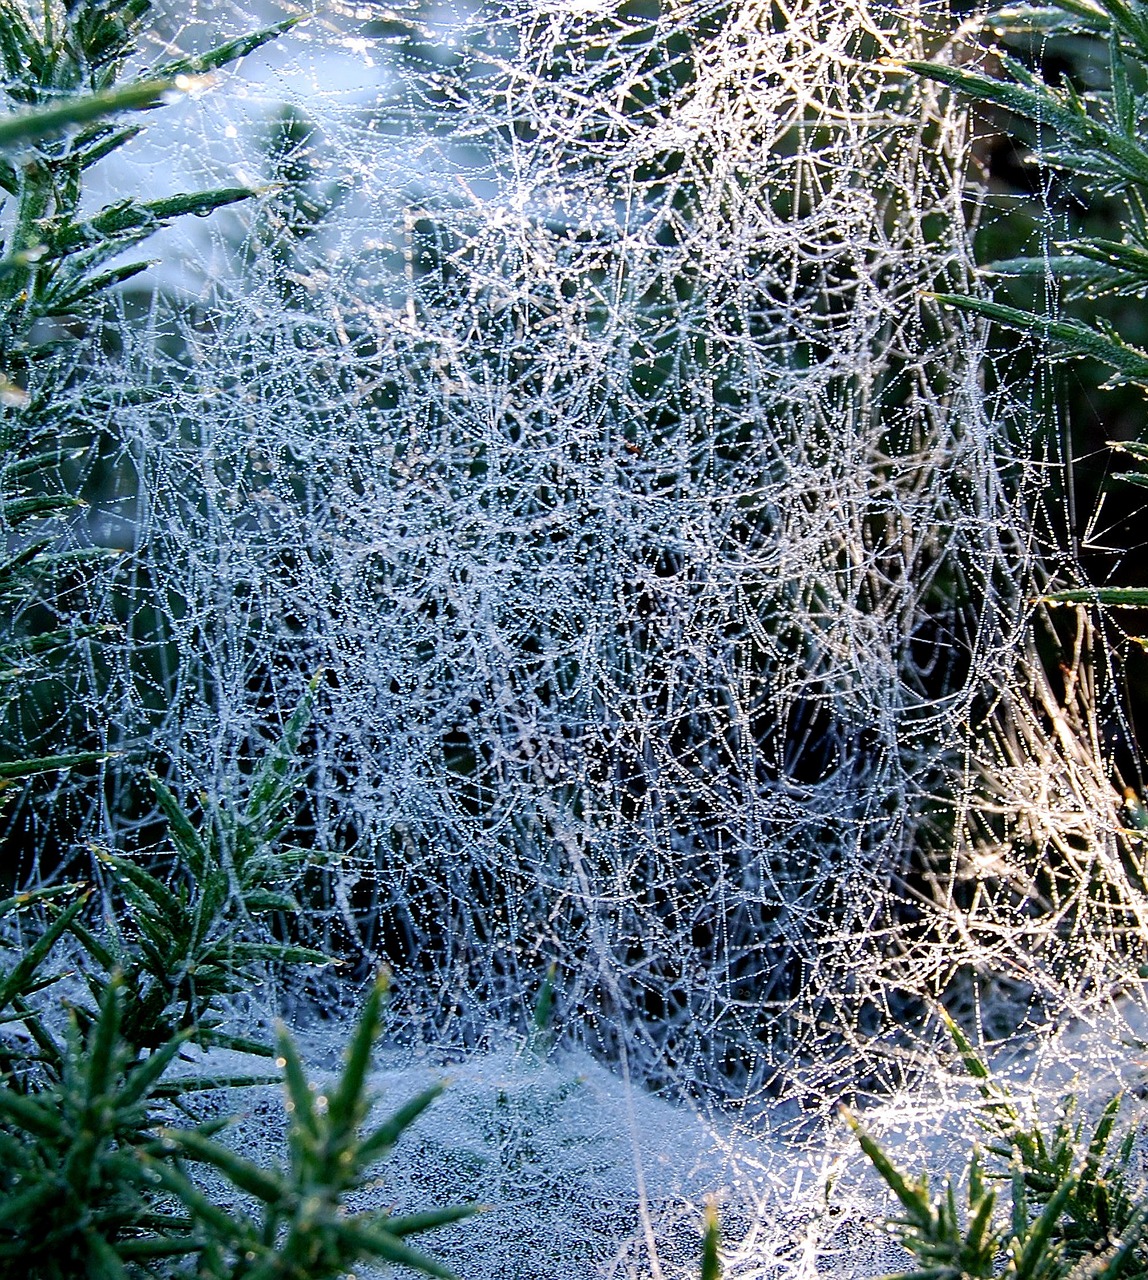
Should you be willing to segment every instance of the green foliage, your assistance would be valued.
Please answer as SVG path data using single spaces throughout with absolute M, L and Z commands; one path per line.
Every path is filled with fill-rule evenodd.
M 110 116 L 155 107 L 173 87 L 185 86 L 189 77 L 222 67 L 281 34 L 295 22 L 280 23 L 196 57 L 171 60 L 128 84 L 117 84 L 152 8 L 148 0 L 112 5 L 99 0 L 67 6 L 46 5 L 38 22 L 14 0 L 0 4 L 0 75 L 7 100 L 25 106 L 0 125 L 0 148 L 21 150 L 13 159 L 0 159 L 0 186 L 13 203 L 11 229 L 0 258 L 0 363 L 10 384 L 18 387 L 31 362 L 53 350 L 59 339 L 38 351 L 32 329 L 40 319 L 89 316 L 108 289 L 147 268 L 144 261 L 107 268 L 109 261 L 145 240 L 167 222 L 190 213 L 203 214 L 256 194 L 247 187 L 221 188 L 147 201 L 129 198 L 106 206 L 90 217 L 81 216 L 80 205 L 85 171 L 138 135 L 140 126 L 112 123 Z
M 270 195 L 261 205 L 260 214 L 248 238 L 249 262 L 262 261 L 264 267 L 271 266 L 270 281 L 290 308 L 307 313 L 317 304 L 306 286 L 311 272 L 300 249 L 317 233 L 346 193 L 338 184 L 319 184 L 314 158 L 317 128 L 298 107 L 284 107 L 270 124 L 263 140 Z
M 986 271 L 1005 277 L 1056 277 L 1065 299 L 1086 298 L 1094 305 L 1101 299 L 1142 298 L 1148 290 L 1148 152 L 1141 130 L 1148 106 L 1148 23 L 1140 7 L 1120 0 L 1054 0 L 1051 4 L 1010 6 L 994 14 L 994 27 L 1000 34 L 1043 37 L 1055 34 L 1082 36 L 1104 51 L 1107 76 L 1102 88 L 1077 89 L 1068 79 L 1056 86 L 1001 49 L 995 50 L 1005 74 L 1000 80 L 963 68 L 928 62 L 907 62 L 907 68 L 1030 122 L 1037 130 L 1036 160 L 1081 181 L 1090 195 L 1113 198 L 1119 209 L 1119 238 L 1086 235 L 1057 243 L 1055 256 L 1014 258 L 990 264 Z M 1098 315 L 1089 320 L 1055 318 L 987 298 L 943 293 L 936 296 L 944 303 L 1047 342 L 1068 358 L 1093 358 L 1113 371 L 1113 382 L 1125 382 L 1148 391 L 1148 353 L 1124 338 L 1111 323 Z M 1051 592 L 1044 598 L 1053 603 L 1089 603 L 1127 607 L 1148 607 L 1148 593 L 1141 588 L 1110 588 Z M 1146 479 L 1137 472 L 1114 478 L 1144 485 Z
M 248 1280 L 340 1276 L 360 1258 L 401 1264 L 428 1275 L 450 1278 L 448 1269 L 404 1243 L 406 1238 L 476 1213 L 475 1206 L 455 1206 L 395 1218 L 383 1210 L 347 1214 L 343 1198 L 364 1185 L 373 1166 L 388 1154 L 402 1134 L 442 1090 L 437 1086 L 423 1092 L 366 1135 L 359 1134 L 371 1102 L 364 1088 L 372 1044 L 378 1033 L 386 976 L 379 975 L 349 1046 L 340 1082 L 325 1094 L 317 1094 L 308 1080 L 291 1038 L 281 1030 L 278 1045 L 289 1101 L 288 1168 L 267 1168 L 245 1159 L 200 1131 L 167 1129 L 159 1131 L 165 1146 L 185 1159 L 207 1163 L 259 1204 L 259 1223 L 246 1215 L 217 1211 L 204 1218 L 211 1237 L 200 1271 L 205 1280 L 232 1276 L 241 1259 Z M 189 1205 L 195 1202 L 195 1188 L 176 1162 L 154 1166 L 159 1183 Z
M 177 92 L 174 81 L 149 80 L 68 99 L 61 103 L 36 107 L 12 114 L 0 123 L 0 150 L 8 150 L 18 145 L 36 141 L 122 112 L 143 110 L 159 105 L 166 94 Z
M 1138 1242 L 1144 1208 L 1138 1207 L 1136 1191 L 1129 1184 L 1129 1164 L 1136 1135 L 1135 1127 L 1128 1130 L 1111 1159 L 1107 1157 L 1122 1097 L 1116 1094 L 1104 1109 L 1091 1135 L 1086 1140 L 1082 1120 L 1076 1117 L 1076 1099 L 1067 1097 L 1050 1136 L 1038 1124 L 1026 1125 L 1009 1091 L 998 1084 L 959 1027 L 947 1018 L 948 1027 L 968 1072 L 976 1081 L 985 1105 L 980 1120 L 988 1135 L 988 1150 L 1000 1159 L 1017 1161 L 1025 1192 L 1032 1204 L 1044 1209 L 1067 1183 L 1071 1185 L 1060 1211 L 1063 1246 L 1066 1257 L 1075 1262 L 1103 1251 L 1122 1238 L 1135 1252 L 1140 1272 L 1148 1273 L 1148 1250 Z
M 0 1208 L 0 1274 L 50 1277 L 123 1275 L 125 1259 L 117 1245 L 130 1241 L 130 1257 L 140 1262 L 193 1248 L 192 1221 L 185 1216 L 163 1213 L 154 1202 L 141 1153 L 153 1145 L 155 1090 L 187 1036 L 174 1037 L 147 1058 L 138 1058 L 122 1034 L 125 987 L 117 974 L 106 985 L 98 1013 L 84 1034 L 78 1010 L 70 1013 L 62 1047 L 58 1046 L 58 1067 L 45 1087 L 22 1090 L 10 1084 L 0 1089 L 0 1149 L 3 1153 L 3 1204 Z
M 313 1280 L 342 1273 L 362 1258 L 400 1263 L 428 1275 L 449 1276 L 445 1268 L 405 1243 L 406 1238 L 473 1213 L 471 1206 L 437 1209 L 396 1219 L 381 1211 L 348 1214 L 345 1203 L 440 1090 L 431 1088 L 365 1135 L 359 1133 L 371 1107 L 366 1085 L 372 1046 L 379 1033 L 385 978 L 376 981 L 350 1043 L 341 1079 L 325 1096 L 309 1084 L 296 1048 L 284 1029 L 279 1032 L 277 1065 L 285 1070 L 289 1118 L 287 1169 L 262 1169 L 215 1139 L 221 1122 L 175 1129 L 173 1105 L 188 1113 L 199 1090 L 263 1082 L 263 1077 L 195 1078 L 168 1072 L 189 1040 L 258 1052 L 263 1045 L 225 1032 L 226 1000 L 251 986 L 263 963 L 325 963 L 323 954 L 269 939 L 255 926 L 265 911 L 297 909 L 290 897 L 272 888 L 301 856 L 276 848 L 297 789 L 297 754 L 315 693 L 316 681 L 251 779 L 246 802 L 234 812 L 216 800 L 198 821 L 156 780 L 171 837 L 166 880 L 123 856 L 103 855 L 119 886 L 123 919 L 106 939 L 80 917 L 88 898 L 63 885 L 0 901 L 0 918 L 23 912 L 27 931 L 34 908 L 58 908 L 8 969 L 0 969 L 0 1020 L 21 1024 L 26 1038 L 0 1038 L 0 1276 L 119 1277 L 141 1274 L 194 1274 L 205 1280 L 272 1279 Z M 44 995 L 58 979 L 42 970 L 69 934 L 81 944 L 93 1004 L 68 1007 L 61 1032 L 59 1006 Z M 213 1204 L 185 1170 L 187 1161 L 207 1164 L 239 1193 L 260 1202 L 260 1218 Z
M 59 489 L 51 479 L 67 452 L 48 430 L 39 431 L 30 423 L 32 449 L 23 448 L 0 460 L 0 620 L 0 712 L 28 691 L 29 687 L 65 665 L 79 642 L 101 636 L 105 628 L 95 624 L 75 624 L 55 603 L 69 577 L 80 577 L 110 557 L 102 549 L 67 545 L 61 537 L 63 519 L 81 503 L 76 497 Z M 0 761 L 0 797 L 13 780 L 36 773 L 69 768 L 106 758 L 106 752 L 55 750 L 31 757 Z
M 285 1064 L 290 1117 L 288 1170 L 263 1169 L 214 1139 L 223 1120 L 183 1130 L 162 1125 L 167 1097 L 187 1098 L 204 1085 L 166 1074 L 192 1030 L 174 1036 L 149 1055 L 140 1056 L 124 1036 L 125 987 L 120 975 L 111 975 L 96 1017 L 84 1034 L 76 1010 L 69 1017 L 58 1071 L 44 1087 L 22 1090 L 10 1083 L 0 1090 L 0 1189 L 0 1276 L 120 1278 L 166 1267 L 169 1274 L 193 1274 L 204 1280 L 314 1280 L 340 1274 L 362 1258 L 399 1263 L 429 1276 L 450 1277 L 448 1270 L 405 1243 L 406 1238 L 470 1215 L 473 1206 L 452 1207 L 396 1218 L 383 1211 L 348 1213 L 343 1203 L 440 1091 L 434 1088 L 416 1098 L 364 1137 L 358 1131 L 371 1105 L 365 1082 L 372 1044 L 378 1032 L 385 981 L 376 982 L 352 1038 L 343 1075 L 328 1097 L 316 1094 L 306 1078 L 291 1037 L 279 1032 L 280 1063 Z M 261 1203 L 259 1224 L 244 1212 L 216 1206 L 185 1172 L 185 1160 L 208 1163 L 238 1193 Z M 190 1259 L 195 1271 L 175 1270 Z
M 270 1054 L 272 1049 L 227 1032 L 228 1001 L 258 982 L 267 965 L 328 964 L 327 955 L 275 937 L 267 918 L 300 910 L 282 885 L 313 853 L 279 847 L 298 793 L 298 753 L 318 684 L 318 676 L 238 797 L 201 795 L 197 810 L 183 805 L 161 779 L 150 779 L 171 845 L 146 859 L 98 850 L 110 886 L 104 923 L 85 918 L 91 895 L 64 884 L 0 900 L 0 918 L 13 925 L 9 963 L 0 965 L 0 1276 L 124 1278 L 145 1275 L 312 1280 L 341 1273 L 361 1259 L 390 1261 L 436 1277 L 450 1274 L 404 1241 L 474 1211 L 464 1206 L 393 1219 L 384 1212 L 349 1214 L 344 1203 L 439 1091 L 429 1090 L 365 1136 L 359 1134 L 370 1107 L 366 1081 L 386 984 L 376 982 L 352 1039 L 343 1075 L 328 1098 L 315 1093 L 287 1032 L 278 1034 L 278 1064 L 287 1070 L 290 1165 L 285 1171 L 260 1169 L 215 1139 L 222 1122 L 173 1128 L 178 1112 L 194 1120 L 194 1096 L 205 1088 L 263 1082 L 264 1077 L 196 1078 L 170 1071 L 188 1041 Z M 92 320 L 109 290 L 148 264 L 110 265 L 173 218 L 209 212 L 255 194 L 245 187 L 118 201 L 85 218 L 79 211 L 85 171 L 135 136 L 140 126 L 113 124 L 112 116 L 154 108 L 187 78 L 217 70 L 286 31 L 294 19 L 239 38 L 200 56 L 171 60 L 126 85 L 117 84 L 150 12 L 150 0 L 80 0 L 30 13 L 14 0 L 0 0 L 0 83 L 15 111 L 0 123 L 0 174 L 8 232 L 0 248 L 0 598 L 0 710 L 49 673 L 58 676 L 77 642 L 100 631 L 76 626 L 58 600 L 65 580 L 105 553 L 69 544 L 65 521 L 82 504 L 63 482 L 69 432 L 89 442 L 99 425 L 60 418 L 53 393 L 69 373 L 58 354 L 77 334 L 59 323 Z M 212 1203 L 186 1171 L 187 1161 L 206 1163 L 239 1194 L 262 1202 L 261 1221 Z M 106 759 L 105 753 L 74 751 L 0 761 L 0 789 L 29 774 Z M 67 1005 L 56 998 L 64 965 L 79 950 L 89 999 Z
M 530 1052 L 543 1059 L 548 1055 L 553 1043 L 554 1033 L 553 1023 L 554 1015 L 554 984 L 558 965 L 553 961 L 548 967 L 543 979 L 534 1007 L 527 1035 L 527 1047 Z
M 704 1219 L 700 1280 L 721 1280 L 721 1266 L 718 1253 L 720 1241 L 720 1230 L 716 1208 L 712 1202 L 707 1204 Z
M 298 913 L 300 905 L 281 887 L 288 874 L 315 855 L 309 851 L 280 849 L 277 841 L 292 817 L 298 783 L 297 754 L 319 681 L 317 676 L 285 727 L 282 737 L 265 755 L 250 782 L 246 802 L 241 805 L 204 794 L 202 820 L 197 822 L 155 775 L 151 779 L 172 842 L 161 858 L 168 872 L 164 879 L 134 859 L 104 851 L 99 855 L 126 910 L 126 927 L 118 924 L 114 915 L 108 922 L 109 936 L 100 938 L 78 922 L 74 927 L 100 971 L 121 973 L 130 995 L 127 1035 L 140 1046 L 153 1047 L 190 1028 L 200 1042 L 245 1047 L 220 1031 L 217 1011 L 222 1001 L 249 988 L 254 971 L 265 964 L 330 964 L 325 953 L 274 940 L 260 923 L 271 913 Z M 98 995 L 101 991 L 99 976 L 88 977 Z
M 939 1198 L 931 1195 L 926 1174 L 917 1179 L 902 1174 L 878 1144 L 848 1112 L 844 1113 L 869 1159 L 901 1203 L 905 1215 L 889 1223 L 899 1241 L 918 1261 L 918 1269 L 898 1274 L 895 1280 L 984 1280 L 998 1274 L 1018 1280 L 1114 1280 L 1116 1276 L 1148 1277 L 1148 1199 L 1131 1183 L 1130 1163 L 1137 1130 L 1129 1129 L 1112 1157 L 1107 1156 L 1120 1104 L 1119 1094 L 1110 1101 L 1087 1139 L 1072 1098 L 1066 1099 L 1051 1134 L 1037 1123 L 1027 1124 L 1008 1089 L 997 1082 L 958 1027 L 946 1019 L 967 1071 L 976 1082 L 984 1103 L 978 1120 L 988 1136 L 987 1150 L 1001 1165 L 991 1176 L 1011 1185 L 1011 1212 L 1003 1223 L 995 1215 L 997 1192 L 989 1188 L 979 1149 L 974 1148 L 966 1170 L 967 1206 L 962 1214 L 951 1178 Z
M 866 1154 L 902 1204 L 906 1216 L 891 1223 L 902 1245 L 918 1259 L 921 1265 L 919 1272 L 905 1273 L 904 1280 L 921 1280 L 926 1275 L 936 1276 L 938 1280 L 959 1280 L 963 1277 L 991 1277 L 994 1273 L 994 1261 L 1003 1244 L 1003 1238 L 992 1222 L 996 1195 L 986 1187 L 978 1153 L 974 1152 L 968 1168 L 968 1203 L 967 1224 L 962 1226 L 953 1182 L 949 1180 L 942 1195 L 937 1198 L 931 1196 L 927 1175 L 915 1180 L 900 1173 L 877 1143 L 863 1130 L 855 1119 L 846 1112 L 846 1117 Z
M 151 110 L 198 76 L 224 66 L 281 34 L 294 20 L 250 34 L 196 57 L 174 59 L 119 84 L 151 10 L 150 0 L 54 2 L 28 9 L 18 0 L 1 0 L 0 5 L 0 89 L 12 110 L 0 124 L 0 209 L 6 225 L 0 244 L 0 714 L 34 704 L 37 687 L 52 676 L 63 681 L 81 643 L 100 639 L 107 628 L 75 619 L 83 606 L 77 593 L 102 561 L 114 560 L 117 553 L 78 544 L 70 525 L 83 503 L 65 476 L 99 433 L 98 421 L 80 422 L 56 409 L 54 395 L 62 379 L 77 376 L 60 361 L 60 351 L 77 338 L 76 323 L 95 318 L 109 290 L 147 268 L 147 262 L 113 262 L 175 218 L 209 212 L 255 194 L 245 186 L 187 193 L 156 200 L 122 199 L 86 216 L 80 209 L 87 171 L 140 133 L 139 123 L 120 124 L 118 116 Z M 0 765 L 0 789 L 31 774 L 105 760 L 108 753 L 37 741 L 39 731 L 23 729 L 23 740 Z
M 58 899 L 73 897 L 72 901 L 60 912 L 50 917 L 30 943 L 21 947 L 10 967 L 0 969 L 0 1027 L 11 1021 L 22 1021 L 32 1016 L 27 1001 L 55 981 L 52 976 L 42 977 L 41 970 L 59 941 L 75 924 L 86 903 L 86 895 L 76 897 L 76 885 L 61 885 L 12 896 L 0 903 L 0 919 L 25 913 L 35 905 L 55 906 Z M 12 1046 L 0 1036 L 0 1079 L 11 1079 L 28 1066 L 28 1051 L 20 1046 Z M 58 1050 L 33 1017 L 28 1029 L 53 1063 L 59 1062 Z

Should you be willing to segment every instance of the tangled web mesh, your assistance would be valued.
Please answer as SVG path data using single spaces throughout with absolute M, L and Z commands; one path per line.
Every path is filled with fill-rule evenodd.
M 974 287 L 968 234 L 970 135 L 960 107 L 889 60 L 944 52 L 952 19 L 935 5 L 687 0 L 494 0 L 474 8 L 371 4 L 318 16 L 181 110 L 178 134 L 152 128 L 123 184 L 185 170 L 273 183 L 253 213 L 219 215 L 193 239 L 168 241 L 165 289 L 116 327 L 118 348 L 66 394 L 107 406 L 89 465 L 87 536 L 125 550 L 91 608 L 119 632 L 91 650 L 89 722 L 117 752 L 97 804 L 28 801 L 10 811 L 47 853 L 55 824 L 127 846 L 153 831 L 134 765 L 144 756 L 186 789 L 236 793 L 253 754 L 320 668 L 326 681 L 306 746 L 307 794 L 296 837 L 333 855 L 327 873 L 306 872 L 309 928 L 349 955 L 388 960 L 397 974 L 394 1036 L 474 1046 L 492 1026 L 523 1028 L 546 969 L 555 964 L 557 1030 L 651 1083 L 739 1098 L 798 1094 L 814 1105 L 842 1088 L 893 1085 L 914 1057 L 899 1027 L 936 996 L 1002 1030 L 1106 997 L 1135 975 L 1145 901 L 1137 852 L 1123 832 L 1103 656 L 1083 616 L 1050 624 L 1030 603 L 1050 576 L 1056 448 L 1034 425 L 1026 390 L 989 377 L 983 332 L 937 306 L 929 291 Z M 170 43 L 195 46 L 267 19 L 204 4 L 168 17 Z

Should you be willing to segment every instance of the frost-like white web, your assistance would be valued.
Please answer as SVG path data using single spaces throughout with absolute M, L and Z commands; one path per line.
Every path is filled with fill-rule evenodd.
M 332 854 L 329 872 L 307 872 L 308 928 L 348 955 L 388 960 L 396 972 L 395 1038 L 478 1046 L 493 1026 L 523 1031 L 547 968 L 555 965 L 556 1035 L 620 1062 L 632 1080 L 751 1101 L 782 1093 L 819 1106 L 846 1088 L 882 1091 L 921 1066 L 910 1029 L 938 996 L 999 1034 L 1030 1017 L 1082 1013 L 1133 977 L 1145 935 L 1140 846 L 1123 832 L 1105 649 L 1071 613 L 1051 625 L 1031 604 L 1057 562 L 1044 505 L 1059 486 L 1056 452 L 1023 387 L 991 372 L 982 331 L 929 296 L 974 285 L 967 224 L 978 197 L 964 109 L 895 65 L 900 57 L 946 54 L 953 20 L 937 5 L 686 0 L 543 1 L 437 8 L 421 3 L 326 10 L 169 114 L 110 181 L 123 189 L 240 178 L 274 184 L 256 204 L 159 241 L 161 294 L 126 299 L 120 345 L 73 394 L 89 406 L 97 384 L 106 432 L 90 468 L 89 535 L 124 550 L 92 612 L 120 630 L 92 651 L 90 724 L 115 751 L 98 804 L 57 804 L 74 831 L 126 845 L 154 837 L 135 762 L 160 763 L 182 787 L 236 792 L 251 754 L 323 668 L 298 838 Z M 196 48 L 275 16 L 204 3 L 165 16 L 164 40 Z M 10 811 L 48 849 L 47 807 Z

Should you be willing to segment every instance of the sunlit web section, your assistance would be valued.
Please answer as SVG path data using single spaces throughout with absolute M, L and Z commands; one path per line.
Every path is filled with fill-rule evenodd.
M 929 291 L 970 287 L 967 124 L 958 106 L 888 61 L 947 49 L 948 14 L 934 6 L 569 1 L 463 7 L 413 5 L 327 8 L 188 105 L 169 132 L 150 131 L 149 172 L 268 184 L 259 201 L 171 243 L 155 305 L 133 301 L 121 357 L 100 369 L 114 402 L 105 451 L 119 471 L 92 507 L 91 528 L 127 549 L 102 606 L 122 627 L 99 698 L 107 740 L 163 762 L 182 786 L 236 787 L 254 746 L 323 668 L 298 839 L 332 854 L 328 872 L 299 873 L 314 930 L 351 955 L 387 959 L 396 970 L 395 1034 L 473 1045 L 493 1023 L 522 1029 L 547 966 L 557 964 L 558 1029 L 658 1084 L 747 1097 L 894 1085 L 924 1000 L 942 996 L 996 1033 L 1110 987 L 1133 963 L 1144 894 L 1119 845 L 1120 801 L 1090 679 L 1092 653 L 1070 623 L 1044 644 L 1063 647 L 1065 681 L 1053 688 L 1034 647 L 1030 602 L 1041 585 L 1047 464 L 1030 437 L 1024 387 L 985 393 L 983 334 L 937 306 Z M 198 47 L 279 15 L 200 3 L 167 14 L 163 46 Z M 91 820 L 125 840 L 111 808 Z

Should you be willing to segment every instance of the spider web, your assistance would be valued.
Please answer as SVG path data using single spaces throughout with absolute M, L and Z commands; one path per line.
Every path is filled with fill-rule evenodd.
M 182 789 L 238 794 L 251 758 L 321 668 L 325 682 L 306 746 L 307 792 L 295 838 L 331 855 L 327 872 L 306 872 L 307 929 L 351 957 L 388 960 L 396 972 L 393 1036 L 473 1048 L 496 1026 L 525 1032 L 543 976 L 555 965 L 556 1034 L 616 1060 L 638 1081 L 724 1097 L 799 1096 L 815 1107 L 848 1087 L 882 1090 L 921 1067 L 907 1028 L 936 997 L 999 1033 L 1106 998 L 1135 976 L 1145 907 L 1138 848 L 1122 827 L 1107 652 L 1082 615 L 1050 620 L 1031 605 L 1051 575 L 1057 461 L 1024 387 L 994 375 L 981 328 L 940 308 L 931 292 L 972 288 L 969 124 L 958 104 L 899 69 L 897 59 L 944 53 L 952 20 L 936 6 L 573 0 L 454 8 L 368 5 L 319 15 L 151 129 L 116 185 L 240 177 L 272 184 L 255 207 L 160 241 L 162 292 L 124 298 L 116 351 L 72 387 L 78 405 L 100 387 L 103 437 L 88 457 L 88 537 L 124 550 L 90 610 L 119 628 L 90 658 L 88 723 L 117 752 L 97 799 L 78 785 L 12 811 L 45 862 L 54 824 L 130 848 L 156 834 L 136 766 L 160 761 Z M 194 48 L 267 19 L 204 3 L 165 18 L 163 41 Z

